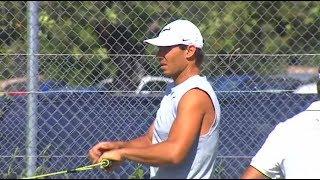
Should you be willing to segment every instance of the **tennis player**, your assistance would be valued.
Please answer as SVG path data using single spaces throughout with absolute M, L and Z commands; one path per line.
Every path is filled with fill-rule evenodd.
M 204 54 L 202 50 L 203 44 L 203 38 L 199 30 L 194 24 L 187 20 L 177 20 L 170 23 L 164 27 L 156 38 L 145 40 L 146 43 L 157 46 L 159 49 L 157 55 L 159 61 L 164 75 L 173 79 L 173 83 L 168 85 L 166 91 L 156 115 L 155 120 L 145 135 L 129 141 L 121 141 L 113 142 L 107 141 L 96 144 L 89 152 L 89 157 L 93 163 L 99 162 L 104 158 L 120 162 L 125 160 L 129 160 L 150 165 L 150 174 L 151 178 L 212 178 L 214 171 L 214 164 L 217 154 L 219 121 L 220 119 L 220 107 L 215 93 L 205 76 L 200 76 L 201 66 L 204 58 Z

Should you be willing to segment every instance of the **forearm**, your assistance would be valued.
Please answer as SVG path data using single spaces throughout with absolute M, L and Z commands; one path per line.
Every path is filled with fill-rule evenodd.
M 186 153 L 185 154 L 181 153 L 179 153 L 179 148 L 176 148 L 175 144 L 172 142 L 164 142 L 152 145 L 151 145 L 147 147 L 131 148 L 131 147 L 121 149 L 121 154 L 124 159 L 131 160 L 136 162 L 143 163 L 151 165 L 175 164 L 179 164 L 183 159 L 184 158 Z
M 118 143 L 120 144 L 120 148 L 143 148 L 151 145 L 152 143 L 153 128 L 154 129 L 153 123 L 149 128 L 148 130 L 144 135 L 129 141 Z
M 148 146 L 152 144 L 151 140 L 146 136 L 142 136 L 140 137 L 139 137 L 135 139 L 128 141 L 120 141 L 116 142 L 119 143 L 120 148 L 142 148 Z
M 143 148 L 151 145 L 152 144 L 151 140 L 152 136 L 153 124 L 149 129 L 147 133 L 144 135 L 135 139 L 128 141 L 107 141 L 101 142 L 97 144 L 92 148 L 89 151 L 89 156 L 92 162 L 95 163 L 100 159 L 103 154 L 109 153 L 109 154 L 113 152 L 115 150 L 120 150 L 124 148 Z M 112 157 L 108 157 L 111 158 L 112 160 Z

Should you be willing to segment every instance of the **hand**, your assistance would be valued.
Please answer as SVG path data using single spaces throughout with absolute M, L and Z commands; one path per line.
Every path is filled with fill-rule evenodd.
M 120 149 L 114 149 L 116 150 L 111 150 L 103 153 L 100 157 L 98 161 L 99 162 L 100 162 L 106 159 L 110 161 L 111 161 L 111 166 L 107 167 L 106 170 L 110 171 L 114 169 L 116 167 L 120 165 L 125 159 L 122 154 L 122 150 Z
M 88 154 L 90 159 L 93 164 L 100 162 L 99 159 L 102 154 L 107 151 L 120 148 L 120 147 L 119 143 L 115 142 L 101 142 L 97 144 L 90 149 Z

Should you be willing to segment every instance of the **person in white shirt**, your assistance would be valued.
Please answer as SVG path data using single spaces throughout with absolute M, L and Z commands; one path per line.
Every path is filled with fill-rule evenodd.
M 106 159 L 121 162 L 125 160 L 129 160 L 150 165 L 150 174 L 151 178 L 173 179 L 185 179 L 189 178 L 206 179 L 213 177 L 215 160 L 217 156 L 219 134 L 220 108 L 216 95 L 210 84 L 204 76 L 200 76 L 201 65 L 204 58 L 204 54 L 202 50 L 203 44 L 203 39 L 199 29 L 192 22 L 185 20 L 176 20 L 165 26 L 161 31 L 158 37 L 151 39 L 145 40 L 146 43 L 154 45 L 159 48 L 157 55 L 162 70 L 165 76 L 172 78 L 174 82 L 169 84 L 160 105 L 155 120 L 145 135 L 129 141 L 108 141 L 100 142 L 90 149 L 89 154 L 92 163 L 96 163 Z
M 283 122 L 279 123 L 269 135 L 262 147 L 252 159 L 250 166 L 246 169 L 241 178 L 245 179 L 280 178 L 293 179 L 307 179 L 312 178 L 320 179 L 320 105 L 320 101 L 315 101 L 306 110 Z

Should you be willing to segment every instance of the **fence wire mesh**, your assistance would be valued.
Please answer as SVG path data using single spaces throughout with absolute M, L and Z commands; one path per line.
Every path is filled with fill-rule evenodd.
M 241 174 L 276 124 L 289 118 L 305 109 L 313 101 L 317 99 L 315 85 L 317 69 L 320 63 L 320 2 L 205 2 L 180 1 L 176 2 L 124 2 L 84 1 L 70 2 L 40 1 L 38 19 L 39 27 L 39 53 L 35 54 L 39 64 L 36 81 L 37 91 L 28 90 L 29 53 L 28 32 L 29 13 L 28 8 L 29 2 L 2 1 L 0 8 L 0 89 L 0 177 L 5 178 L 20 178 L 26 176 L 27 166 L 27 157 L 28 111 L 28 95 L 36 94 L 36 108 L 33 112 L 36 116 L 37 123 L 36 146 L 36 174 L 53 172 L 89 164 L 87 152 L 96 143 L 103 140 L 127 140 L 137 137 L 145 132 L 153 120 L 160 103 L 165 82 L 149 81 L 140 90 L 141 84 L 154 76 L 163 76 L 158 63 L 154 56 L 157 48 L 141 43 L 145 39 L 155 37 L 164 25 L 176 19 L 188 19 L 198 26 L 205 40 L 204 49 L 206 56 L 202 72 L 209 79 L 217 93 L 222 111 L 219 154 L 215 167 L 215 178 L 239 178 Z M 98 170 L 62 176 L 59 178 L 134 178 L 138 164 L 127 161 L 111 174 Z M 149 171 L 147 166 L 142 166 L 144 178 L 148 178 Z

